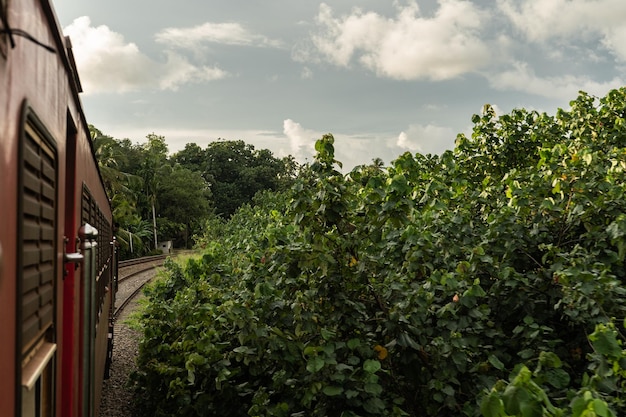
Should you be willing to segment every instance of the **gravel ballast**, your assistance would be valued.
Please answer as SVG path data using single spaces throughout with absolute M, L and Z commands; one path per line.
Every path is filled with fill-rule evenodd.
M 125 322 L 129 313 L 133 311 L 137 306 L 137 302 L 135 298 L 120 315 L 114 326 L 114 338 L 113 359 L 110 374 L 110 378 L 104 381 L 102 396 L 100 407 L 100 417 L 134 417 L 133 402 L 133 394 L 128 385 L 128 380 L 130 373 L 136 369 L 135 360 L 138 354 L 138 346 L 141 335 L 139 331 L 131 328 Z
M 138 300 L 144 296 L 140 292 L 121 312 L 114 323 L 114 341 L 112 365 L 110 372 L 110 378 L 104 381 L 99 413 L 100 417 L 135 417 L 132 389 L 128 386 L 129 376 L 136 368 L 136 360 L 141 332 L 130 327 L 127 322 L 128 318 L 138 307 Z M 128 280 L 121 282 L 116 295 L 116 307 L 128 297 L 137 286 L 151 278 L 157 273 L 157 269 L 143 272 Z

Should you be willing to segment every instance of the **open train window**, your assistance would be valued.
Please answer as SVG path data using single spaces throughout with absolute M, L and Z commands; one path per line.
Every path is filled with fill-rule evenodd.
M 22 134 L 19 153 L 18 240 L 17 248 L 21 248 L 18 255 L 18 324 L 17 333 L 18 374 L 22 389 L 18 391 L 22 417 L 45 417 L 54 415 L 54 391 L 56 347 L 55 333 L 57 269 L 57 232 L 57 156 L 55 143 L 41 122 L 25 104 L 23 108 Z

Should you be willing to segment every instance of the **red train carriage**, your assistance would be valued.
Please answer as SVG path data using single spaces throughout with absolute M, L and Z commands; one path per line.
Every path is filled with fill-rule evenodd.
M 114 281 L 116 277 L 116 262 L 111 227 L 112 219 L 110 206 L 95 159 L 88 129 L 79 98 L 80 87 L 69 40 L 63 36 L 49 0 L 0 0 L 0 199 L 0 415 L 5 416 L 97 416 L 102 383 L 110 357 Z

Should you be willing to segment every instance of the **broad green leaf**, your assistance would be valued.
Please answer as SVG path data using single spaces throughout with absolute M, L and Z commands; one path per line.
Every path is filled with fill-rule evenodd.
M 407 347 L 411 347 L 411 348 L 416 350 L 420 350 L 420 348 L 418 344 L 405 332 L 399 335 L 398 339 L 398 343 L 400 346 Z
M 560 358 L 556 354 L 552 352 L 542 351 L 539 356 L 539 362 L 542 366 L 554 368 L 561 368 L 562 362 Z
M 377 396 L 381 394 L 383 392 L 383 388 L 380 384 L 376 383 L 368 383 L 364 385 L 364 391 L 370 394 L 377 395 Z
M 349 399 L 357 397 L 359 394 L 359 392 L 354 390 L 346 390 L 345 395 L 346 398 Z
M 453 387 L 449 385 L 447 385 L 443 387 L 441 391 L 449 396 L 453 396 L 455 392 Z
M 376 360 L 368 359 L 363 364 L 363 369 L 367 372 L 371 373 L 375 373 L 381 369 L 381 364 L 380 362 Z
M 532 395 L 525 387 L 520 387 L 512 385 L 509 385 L 506 389 L 502 397 L 505 407 L 506 414 L 525 417 L 542 417 L 543 413 L 543 408 L 539 400 Z
M 324 367 L 325 363 L 325 361 L 321 358 L 317 356 L 311 357 L 308 362 L 306 368 L 310 373 L 315 373 L 319 371 Z
M 240 346 L 233 349 L 233 352 L 247 355 L 251 355 L 256 353 L 256 348 L 251 348 L 247 346 Z
M 496 356 L 492 354 L 488 358 L 489 363 L 495 368 L 499 370 L 503 370 L 505 366 L 504 365 Z
M 463 371 L 465 370 L 468 363 L 468 359 L 466 354 L 464 352 L 460 351 L 454 351 L 451 356 L 453 361 L 457 367 L 459 369 Z
M 336 396 L 341 394 L 345 390 L 341 387 L 337 386 L 327 386 L 323 388 L 323 393 L 328 396 Z
M 347 361 L 349 365 L 356 365 L 360 363 L 360 358 L 356 356 L 353 355 L 349 357 Z
M 530 358 L 534 356 L 535 354 L 535 353 L 534 349 L 526 349 L 519 352 L 518 351 L 518 355 L 521 359 L 525 360 Z
M 564 369 L 560 368 L 558 369 L 551 369 L 544 372 L 544 376 L 547 383 L 558 389 L 562 389 L 568 387 L 570 382 L 570 376 Z
M 320 331 L 320 333 L 323 339 L 328 341 L 329 340 L 330 340 L 335 336 L 336 332 L 323 328 Z
M 587 402 L 583 397 L 577 396 L 571 401 L 570 406 L 572 410 L 572 413 L 574 417 L 580 417 L 583 412 L 586 408 L 587 404 Z
M 484 397 L 481 402 L 480 407 L 481 412 L 483 417 L 499 417 L 504 416 L 504 405 L 497 392 L 491 392 L 489 395 Z
M 340 372 L 346 371 L 353 371 L 354 369 L 354 367 L 346 364 L 340 363 L 336 365 L 336 370 Z
M 368 412 L 374 415 L 381 415 L 381 414 L 385 409 L 385 405 L 381 399 L 377 397 L 375 397 L 367 400 L 364 405 L 364 409 Z
M 505 390 L 502 396 L 502 398 L 505 408 L 505 413 L 512 415 L 517 415 L 521 414 L 521 404 L 527 402 L 531 400 L 531 396 L 526 389 L 522 387 L 518 387 L 514 385 L 509 385 Z
M 592 405 L 593 403 L 593 409 L 598 416 L 599 417 L 608 417 L 613 413 L 610 413 L 608 406 L 606 402 L 600 399 L 594 399 Z
M 592 342 L 594 348 L 597 352 L 610 358 L 618 358 L 621 354 L 622 350 L 617 341 L 615 332 L 607 329 L 608 330 L 597 330 L 592 334 L 590 338 Z
M 316 354 L 321 350 L 321 348 L 317 346 L 308 346 L 303 350 L 303 354 L 306 356 L 308 356 Z
M 544 415 L 542 406 L 540 402 L 534 398 L 533 398 L 528 401 L 521 402 L 520 405 L 521 417 L 543 417 Z

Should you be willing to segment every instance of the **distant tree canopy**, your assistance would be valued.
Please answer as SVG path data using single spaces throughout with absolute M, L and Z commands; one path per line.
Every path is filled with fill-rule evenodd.
M 257 192 L 263 190 L 276 190 L 289 186 L 288 182 L 294 177 L 297 166 L 292 157 L 277 159 L 268 149 L 255 150 L 254 146 L 239 140 L 237 141 L 219 141 L 211 143 L 204 150 L 194 143 L 187 144 L 185 148 L 172 156 L 173 161 L 188 169 L 198 171 L 208 183 L 213 196 L 213 206 L 217 214 L 228 218 L 243 204 L 250 201 Z
M 90 126 L 91 134 L 103 179 L 112 202 L 114 220 L 118 226 L 117 240 L 120 244 L 123 257 L 141 256 L 155 249 L 157 241 L 174 240 L 175 247 L 192 247 L 193 236 L 200 233 L 205 222 L 211 216 L 229 217 L 243 204 L 249 202 L 258 191 L 283 189 L 289 186 L 296 174 L 297 164 L 292 157 L 278 159 L 267 149 L 258 150 L 243 141 L 220 141 L 209 144 L 205 150 L 194 143 L 187 144 L 183 150 L 169 156 L 165 138 L 154 133 L 147 135 L 147 143 L 134 145 L 129 139 L 118 140 L 104 134 L 95 127 Z

